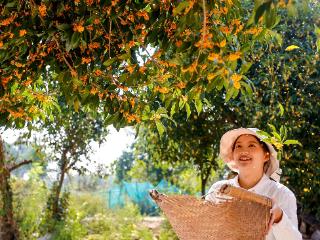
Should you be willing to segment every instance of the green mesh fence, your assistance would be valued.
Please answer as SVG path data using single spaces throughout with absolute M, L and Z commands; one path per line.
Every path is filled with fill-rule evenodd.
M 154 202 L 149 195 L 149 190 L 155 189 L 162 193 L 181 193 L 181 191 L 175 186 L 171 184 L 164 180 L 161 180 L 159 184 L 155 186 L 149 182 L 126 182 L 124 181 L 119 184 L 113 186 L 108 190 L 105 193 L 107 201 L 108 207 L 112 209 L 122 207 L 126 204 L 127 201 L 130 201 L 136 204 L 139 208 L 142 214 L 157 215 L 159 211 L 157 206 Z

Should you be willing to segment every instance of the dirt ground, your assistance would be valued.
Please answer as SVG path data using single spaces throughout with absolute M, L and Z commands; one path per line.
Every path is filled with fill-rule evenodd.
M 156 216 L 154 217 L 144 217 L 142 223 L 142 225 L 146 227 L 151 230 L 154 234 L 155 235 L 159 235 L 161 228 L 161 224 L 163 223 L 164 219 L 163 217 Z

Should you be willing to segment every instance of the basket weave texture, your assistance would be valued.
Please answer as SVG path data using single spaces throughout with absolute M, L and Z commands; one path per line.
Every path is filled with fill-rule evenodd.
M 198 199 L 192 196 L 184 195 L 173 195 L 167 196 L 156 192 L 156 194 L 150 194 L 157 204 L 162 210 L 168 219 L 179 239 L 184 240 L 265 240 L 265 231 L 270 215 L 270 209 L 272 205 L 271 199 L 230 185 L 225 185 L 221 187 L 220 192 L 233 197 L 232 201 L 218 204 Z

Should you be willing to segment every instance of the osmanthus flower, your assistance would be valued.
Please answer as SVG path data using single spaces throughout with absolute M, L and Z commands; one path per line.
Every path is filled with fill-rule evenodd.
M 41 17 L 45 17 L 47 14 L 47 9 L 46 5 L 42 3 L 39 7 L 39 9 L 38 7 L 39 13 Z
M 242 78 L 242 76 L 238 74 L 233 74 L 231 77 L 232 82 L 233 80 L 233 84 L 236 89 L 240 89 L 241 85 L 240 86 L 240 81 Z

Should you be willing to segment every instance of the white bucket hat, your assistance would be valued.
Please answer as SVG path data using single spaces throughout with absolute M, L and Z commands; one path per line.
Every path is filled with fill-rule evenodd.
M 223 135 L 220 141 L 220 156 L 222 159 L 228 166 L 232 171 L 238 172 L 238 170 L 233 159 L 233 146 L 238 137 L 242 135 L 247 134 L 255 136 L 262 141 L 266 137 L 261 135 L 260 135 L 256 132 L 260 130 L 256 128 L 237 128 L 239 129 L 234 129 L 227 132 Z M 273 146 L 267 142 L 263 142 L 267 145 L 270 155 L 270 164 L 268 168 L 265 173 L 268 176 L 278 182 L 280 181 L 281 170 L 279 167 L 279 162 L 277 158 L 277 153 Z

